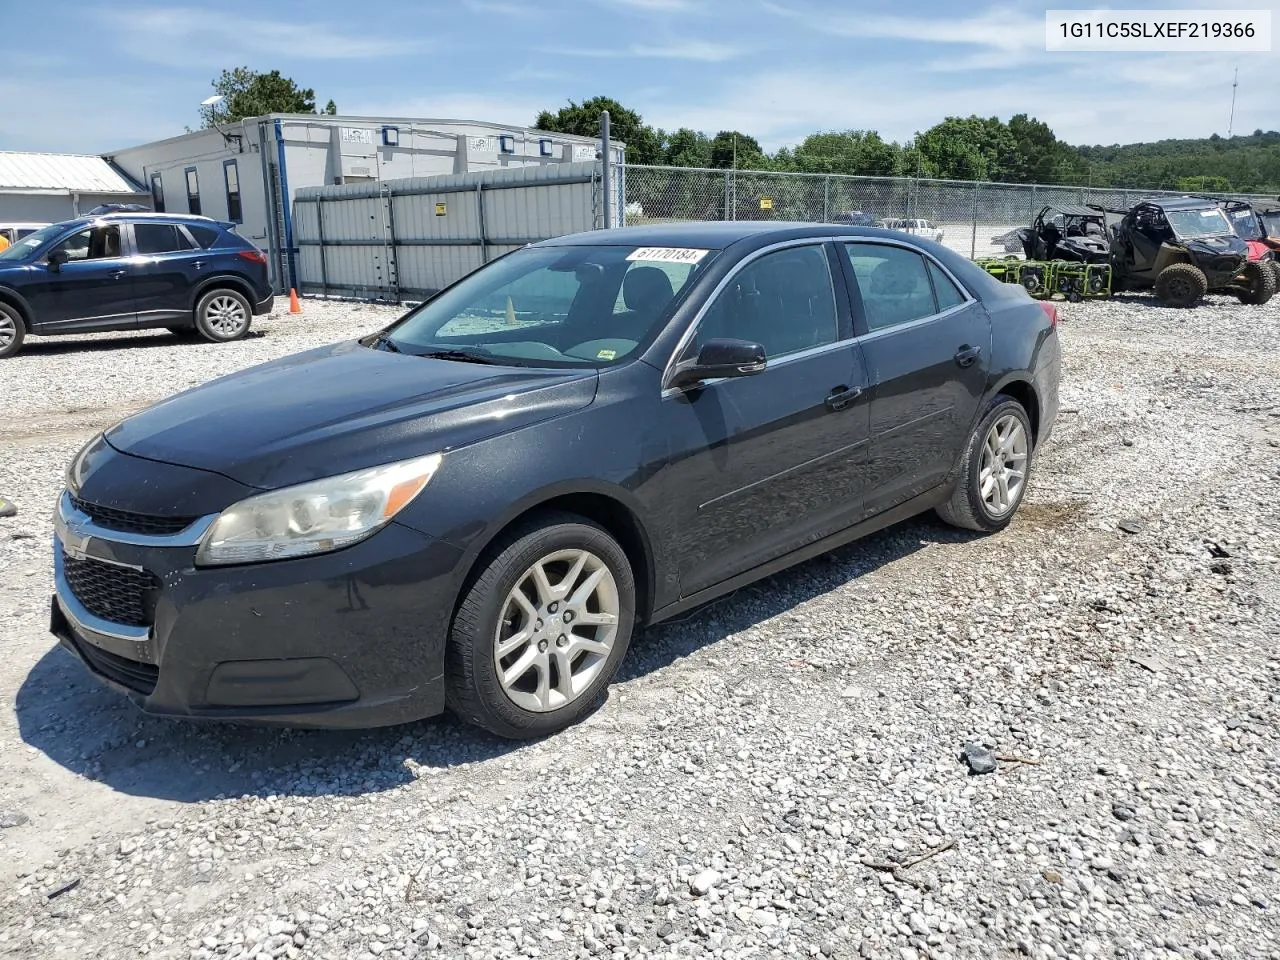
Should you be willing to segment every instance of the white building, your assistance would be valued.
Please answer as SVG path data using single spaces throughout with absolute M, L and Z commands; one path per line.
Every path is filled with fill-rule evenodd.
M 92 156 L 0 151 L 0 222 L 56 223 L 79 216 L 104 203 L 147 202 L 145 191 L 102 157 Z
M 271 254 L 273 280 L 281 292 L 297 285 L 297 248 L 293 238 L 292 197 L 299 188 L 387 180 L 596 159 L 599 142 L 589 138 L 472 121 L 272 114 L 109 153 L 105 159 L 150 189 L 152 205 L 159 211 L 200 214 L 241 224 L 237 232 Z M 623 145 L 614 143 L 613 160 L 621 163 Z

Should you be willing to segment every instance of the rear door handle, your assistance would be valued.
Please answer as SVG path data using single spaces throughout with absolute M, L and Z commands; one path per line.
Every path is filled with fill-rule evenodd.
M 125 269 L 120 269 L 111 272 L 110 276 L 114 279 L 120 279 L 126 276 L 128 271 Z
M 861 388 L 841 386 L 832 390 L 825 400 L 827 407 L 834 412 L 844 409 L 858 397 L 863 392 Z
M 961 347 L 954 356 L 955 361 L 962 367 L 967 367 L 973 364 L 981 354 L 981 347 L 977 346 L 971 346 L 966 344 Z
M 193 262 L 193 267 L 198 270 L 202 268 L 203 264 L 203 260 L 198 259 Z

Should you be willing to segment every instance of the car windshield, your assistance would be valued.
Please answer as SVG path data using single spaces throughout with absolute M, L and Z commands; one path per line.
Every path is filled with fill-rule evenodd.
M 1207 237 L 1229 235 L 1234 232 L 1224 213 L 1217 207 L 1198 210 L 1165 210 L 1165 216 L 1175 235 L 1181 239 L 1193 239 Z
M 1265 228 L 1265 232 L 1268 237 L 1280 237 L 1280 209 L 1259 214 Z
M 0 253 L 0 261 L 20 261 L 26 259 L 49 240 L 59 235 L 63 229 L 63 224 L 54 224 L 42 228 L 18 240 Z
M 693 277 L 713 259 L 715 251 L 684 247 L 586 246 L 526 247 L 487 265 L 414 310 L 372 342 L 370 346 L 415 355 L 437 356 L 456 361 L 544 367 L 597 367 L 625 361 L 664 326 Z

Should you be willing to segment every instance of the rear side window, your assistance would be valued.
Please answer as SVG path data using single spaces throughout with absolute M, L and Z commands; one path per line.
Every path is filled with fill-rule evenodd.
M 943 312 L 961 304 L 965 302 L 965 297 L 953 281 L 932 261 L 926 261 L 929 274 L 932 280 L 936 299 L 938 312 Z
M 218 231 L 212 228 L 204 226 L 187 224 L 186 228 L 192 235 L 202 248 L 209 248 L 215 245 L 220 236 Z
M 866 243 L 844 244 L 857 281 L 868 328 L 873 332 L 933 315 L 938 312 L 924 257 L 904 247 Z
M 190 244 L 186 237 L 172 224 L 156 223 L 135 223 L 134 228 L 135 243 L 139 254 L 157 254 L 190 249 Z

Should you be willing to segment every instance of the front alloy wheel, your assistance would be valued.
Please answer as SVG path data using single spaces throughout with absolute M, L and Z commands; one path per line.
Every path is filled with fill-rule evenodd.
M 600 705 L 628 647 L 635 617 L 636 588 L 630 560 L 610 533 L 586 518 L 557 511 L 535 516 L 505 534 L 487 553 L 478 573 L 463 594 L 450 630 L 445 659 L 446 698 L 450 707 L 461 718 L 508 739 L 530 739 L 555 733 L 585 717 Z
M 534 712 L 549 712 L 569 705 L 592 686 L 607 662 L 618 632 L 619 597 L 617 583 L 603 560 L 586 550 L 572 549 L 554 552 L 531 565 L 508 595 L 494 638 L 494 658 L 502 688 L 515 705 Z

